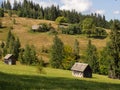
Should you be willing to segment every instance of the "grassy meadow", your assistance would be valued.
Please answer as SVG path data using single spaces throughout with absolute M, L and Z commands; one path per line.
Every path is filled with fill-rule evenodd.
M 81 78 L 73 77 L 71 73 L 71 71 L 65 70 L 56 69 L 50 68 L 43 68 L 44 74 L 42 74 L 38 73 L 37 68 L 36 66 L 28 66 L 19 64 L 19 62 L 17 62 L 17 65 L 10 66 L 3 63 L 1 59 L 0 61 L 0 90 L 120 90 L 120 80 L 116 80 L 110 79 L 106 76 L 101 75 L 93 74 L 93 78 Z M 57 29 L 57 24 L 53 21 L 43 20 L 39 20 L 24 18 L 18 17 L 15 15 L 12 16 L 14 17 L 10 17 L 6 14 L 2 19 L 3 28 L 0 29 L 0 41 L 5 41 L 8 32 L 11 27 L 13 28 L 12 33 L 19 38 L 21 42 L 21 46 L 23 47 L 27 44 L 33 44 L 36 48 L 38 52 L 40 51 L 43 46 L 49 49 L 53 42 L 53 35 L 49 35 L 49 33 L 31 33 L 30 30 L 31 26 L 36 24 L 43 23 L 51 23 L 52 26 Z M 89 39 L 86 36 L 82 35 L 70 35 L 58 34 L 59 38 L 63 41 L 65 45 L 70 45 L 72 48 L 75 40 L 76 39 L 79 41 L 80 45 L 80 54 L 84 53 L 85 50 Z M 91 38 L 92 42 L 97 48 L 100 51 L 104 46 L 105 48 L 106 43 L 108 40 L 108 38 L 102 39 L 97 39 Z M 40 53 L 44 60 L 49 60 L 49 56 L 48 54 Z M 15 17 L 16 23 L 17 24 L 13 24 L 13 20 Z M 106 31 L 109 33 L 109 30 Z
M 71 71 L 65 70 L 55 69 L 49 68 L 45 68 L 43 69 L 45 73 L 43 74 L 41 74 L 37 72 L 37 68 L 34 66 L 28 66 L 22 65 L 18 63 L 17 64 L 12 66 L 4 64 L 1 60 L 0 63 L 0 90 L 119 90 L 120 88 L 120 80 L 109 79 L 107 76 L 97 75 L 98 74 L 93 74 L 93 78 L 80 78 L 74 77 L 71 75 Z
M 54 35 L 49 35 L 49 33 L 32 33 L 30 32 L 32 25 L 34 25 L 42 23 L 47 23 L 47 24 L 51 23 L 52 26 L 57 29 L 58 25 L 53 21 L 45 20 L 39 20 L 27 18 L 22 18 L 15 15 L 14 15 L 11 17 L 10 17 L 6 14 L 5 13 L 5 17 L 1 18 L 2 20 L 3 28 L 0 29 L 0 41 L 5 41 L 6 39 L 7 34 L 9 30 L 12 27 L 13 28 L 12 33 L 14 33 L 15 36 L 19 37 L 19 38 L 21 42 L 21 46 L 23 47 L 27 44 L 33 44 L 36 48 L 38 52 L 40 51 L 42 47 L 49 49 L 51 46 L 53 42 L 53 39 Z M 63 41 L 65 45 L 69 45 L 69 46 L 73 47 L 75 39 L 77 39 L 78 40 L 80 44 L 79 43 L 80 51 L 81 53 L 79 54 L 83 54 L 86 49 L 87 45 L 89 39 L 84 35 L 71 35 L 59 34 L 58 37 Z M 102 39 L 97 39 L 91 38 L 92 42 L 98 49 L 99 50 L 100 50 L 104 47 L 106 46 L 106 42 L 108 41 L 108 38 Z M 42 55 L 43 59 L 47 61 L 49 60 L 49 55 L 43 54 Z M 17 20 L 16 21 L 16 24 L 13 24 L 13 19 Z M 109 33 L 109 30 L 106 31 Z

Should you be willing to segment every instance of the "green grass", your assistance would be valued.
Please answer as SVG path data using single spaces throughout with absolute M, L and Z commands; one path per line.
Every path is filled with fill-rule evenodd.
M 93 74 L 93 78 L 78 78 L 74 77 L 71 75 L 71 71 L 65 70 L 56 69 L 48 68 L 44 68 L 44 72 L 46 72 L 46 74 L 40 74 L 37 72 L 37 68 L 34 66 L 28 66 L 17 64 L 12 66 L 6 65 L 2 62 L 0 60 L 0 90 L 119 90 L 120 88 L 120 80 L 116 80 L 110 79 L 106 76 L 99 75 L 95 74 Z

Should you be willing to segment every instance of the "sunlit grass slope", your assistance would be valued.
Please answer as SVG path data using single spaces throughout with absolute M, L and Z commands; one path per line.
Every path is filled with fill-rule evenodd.
M 93 74 L 93 78 L 78 78 L 74 77 L 71 75 L 71 71 L 56 69 L 48 68 L 44 68 L 44 70 L 45 74 L 40 74 L 37 72 L 37 68 L 34 66 L 27 66 L 19 64 L 11 66 L 10 65 L 6 65 L 2 62 L 0 60 L 0 90 L 119 90 L 120 88 L 120 80 L 116 80 L 110 79 L 106 76 L 99 75 L 95 74 Z

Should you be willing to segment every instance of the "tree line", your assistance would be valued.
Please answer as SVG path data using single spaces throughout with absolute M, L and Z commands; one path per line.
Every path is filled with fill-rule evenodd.
M 65 17 L 67 22 L 70 23 L 80 23 L 86 18 L 93 18 L 96 27 L 109 28 L 109 24 L 107 20 L 106 20 L 104 15 L 102 16 L 98 14 L 95 13 L 94 15 L 93 13 L 89 15 L 83 15 L 80 13 L 74 10 L 71 11 L 67 10 L 60 10 L 59 6 L 57 6 L 53 5 L 49 7 L 43 8 L 42 5 L 36 4 L 32 2 L 34 1 L 30 0 L 32 1 L 25 0 L 22 2 L 17 2 L 17 0 L 14 0 L 13 8 L 9 0 L 5 1 L 7 0 L 4 0 L 4 2 L 2 2 L 1 6 L 2 10 L 6 11 L 13 10 L 13 12 L 17 14 L 18 16 L 23 17 L 31 18 L 40 19 L 44 19 L 51 20 L 55 21 L 57 17 L 62 16 L 64 16 Z

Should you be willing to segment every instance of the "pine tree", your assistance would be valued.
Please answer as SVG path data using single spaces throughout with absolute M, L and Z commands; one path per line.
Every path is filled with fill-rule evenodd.
M 14 10 L 18 10 L 18 5 L 17 0 L 14 0 L 13 9 Z
M 7 37 L 6 43 L 4 47 L 3 48 L 4 55 L 9 53 L 14 55 L 16 59 L 18 59 L 20 50 L 20 45 L 21 47 L 20 42 L 18 37 L 16 40 L 15 36 L 10 32 L 12 31 L 9 31 Z
M 74 54 L 73 53 L 73 49 L 69 46 L 65 46 L 64 49 L 64 58 L 62 62 L 63 69 L 70 70 L 73 65 L 76 61 L 75 58 L 76 58 Z
M 87 46 L 86 55 L 86 61 L 91 67 L 94 73 L 97 73 L 99 68 L 98 57 L 97 53 L 97 49 L 93 44 L 92 46 L 91 41 L 90 39 Z
M 27 45 L 26 46 L 24 51 L 25 52 L 21 51 L 20 56 L 20 61 L 22 64 L 33 65 L 31 64 L 36 64 L 38 59 L 37 58 L 35 48 L 36 47 Z
M 76 57 L 76 60 L 79 56 L 79 51 L 80 53 L 79 44 L 79 43 L 77 39 L 76 38 L 74 44 L 74 48 L 73 52 Z
M 23 56 L 23 61 L 21 61 L 25 64 L 30 65 L 31 63 L 31 49 L 29 45 L 27 45 L 26 44 L 25 49 Z
M 12 7 L 10 2 L 11 1 L 7 0 L 6 4 L 6 8 L 7 10 L 11 10 Z
M 119 29 L 119 27 L 116 21 L 113 22 L 111 33 L 110 36 L 109 50 L 110 50 L 109 56 L 111 57 L 109 67 L 109 77 L 112 78 L 116 78 L 120 79 L 120 32 L 118 31 Z
M 59 36 L 55 36 L 53 42 L 53 44 L 51 49 L 50 62 L 51 66 L 55 68 L 62 68 L 62 62 L 64 54 L 64 45 L 62 41 L 57 37 Z
M 74 46 L 74 53 L 77 55 L 79 55 L 79 43 L 77 39 L 75 39 Z
M 3 8 L 0 8 L 0 17 L 4 17 L 4 12 Z
M 0 18 L 0 29 L 2 26 L 2 22 Z
M 18 59 L 20 50 L 20 45 L 21 47 L 20 42 L 18 37 L 16 41 L 14 41 L 13 54 L 14 55 L 16 59 Z
M 108 55 L 109 51 L 110 52 L 108 48 L 109 47 L 107 47 L 103 48 L 104 49 L 100 52 L 99 63 L 99 73 L 104 75 L 108 75 L 109 63 L 110 58 L 111 59 Z

